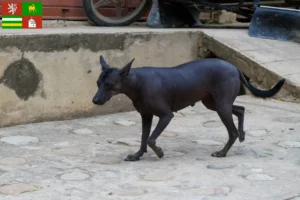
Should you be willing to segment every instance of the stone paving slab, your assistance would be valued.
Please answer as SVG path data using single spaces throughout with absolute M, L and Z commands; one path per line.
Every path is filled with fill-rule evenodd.
M 159 160 L 151 150 L 138 162 L 126 162 L 122 160 L 130 153 L 134 153 L 139 147 L 141 132 L 141 119 L 136 111 L 83 119 L 30 124 L 0 129 L 0 200 L 72 200 L 127 199 L 153 199 L 172 200 L 176 199 L 203 200 L 255 200 L 260 199 L 269 200 L 300 199 L 300 180 L 300 105 L 272 100 L 255 99 L 249 96 L 242 96 L 237 99 L 236 104 L 246 106 L 245 122 L 246 140 L 242 143 L 236 142 L 226 158 L 216 158 L 209 156 L 213 152 L 222 148 L 227 139 L 227 133 L 216 113 L 206 109 L 199 103 L 194 107 L 189 107 L 177 113 L 175 117 L 156 143 L 163 148 L 166 156 Z M 153 127 L 158 123 L 155 116 Z

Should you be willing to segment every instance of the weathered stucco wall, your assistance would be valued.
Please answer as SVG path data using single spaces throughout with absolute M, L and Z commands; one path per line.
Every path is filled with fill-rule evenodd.
M 96 106 L 92 104 L 92 99 L 97 89 L 96 82 L 100 72 L 99 56 L 103 55 L 110 65 L 116 67 L 122 67 L 134 57 L 136 58 L 133 67 L 146 66 L 144 65 L 169 67 L 198 58 L 198 34 L 194 32 L 168 32 L 166 33 L 139 33 L 73 34 L 16 35 L 12 36 L 1 35 L 0 41 L 0 127 L 28 123 L 52 120 L 71 119 L 71 118 L 89 116 L 132 110 L 132 105 L 128 98 L 122 95 L 117 96 L 104 106 Z

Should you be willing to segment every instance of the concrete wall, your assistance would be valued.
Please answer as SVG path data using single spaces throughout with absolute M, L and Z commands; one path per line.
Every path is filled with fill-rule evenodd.
M 183 32 L 149 33 L 113 33 L 99 34 L 95 33 L 89 34 L 56 34 L 0 36 L 0 127 L 52 120 L 71 119 L 77 117 L 83 117 L 132 110 L 132 105 L 128 98 L 122 95 L 117 96 L 104 106 L 94 106 L 91 101 L 97 89 L 96 82 L 100 72 L 99 56 L 102 54 L 110 65 L 116 67 L 121 67 L 135 57 L 136 59 L 132 67 L 138 67 L 144 65 L 169 67 L 198 58 L 198 34 L 194 32 Z

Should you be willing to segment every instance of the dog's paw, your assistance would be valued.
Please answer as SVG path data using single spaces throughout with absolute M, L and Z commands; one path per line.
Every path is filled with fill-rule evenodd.
M 226 153 L 225 153 L 222 151 L 218 151 L 213 153 L 210 155 L 213 157 L 226 157 Z
M 245 139 L 245 132 L 244 131 L 240 131 L 239 140 L 241 142 L 243 142 Z
M 127 156 L 124 160 L 125 161 L 139 161 L 141 156 L 140 155 L 139 153 L 134 153 L 136 154 L 131 154 Z
M 164 156 L 164 152 L 163 152 L 162 148 L 158 147 L 156 147 L 154 151 L 155 151 L 156 155 L 160 158 L 162 158 Z

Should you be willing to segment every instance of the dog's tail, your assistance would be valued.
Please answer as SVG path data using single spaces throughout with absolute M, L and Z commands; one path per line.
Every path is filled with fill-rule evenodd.
M 280 80 L 274 87 L 269 90 L 261 90 L 256 88 L 249 83 L 246 79 L 242 72 L 238 69 L 238 70 L 240 77 L 241 82 L 250 90 L 253 95 L 257 97 L 266 98 L 274 96 L 280 90 L 283 85 L 285 81 L 285 79 Z

